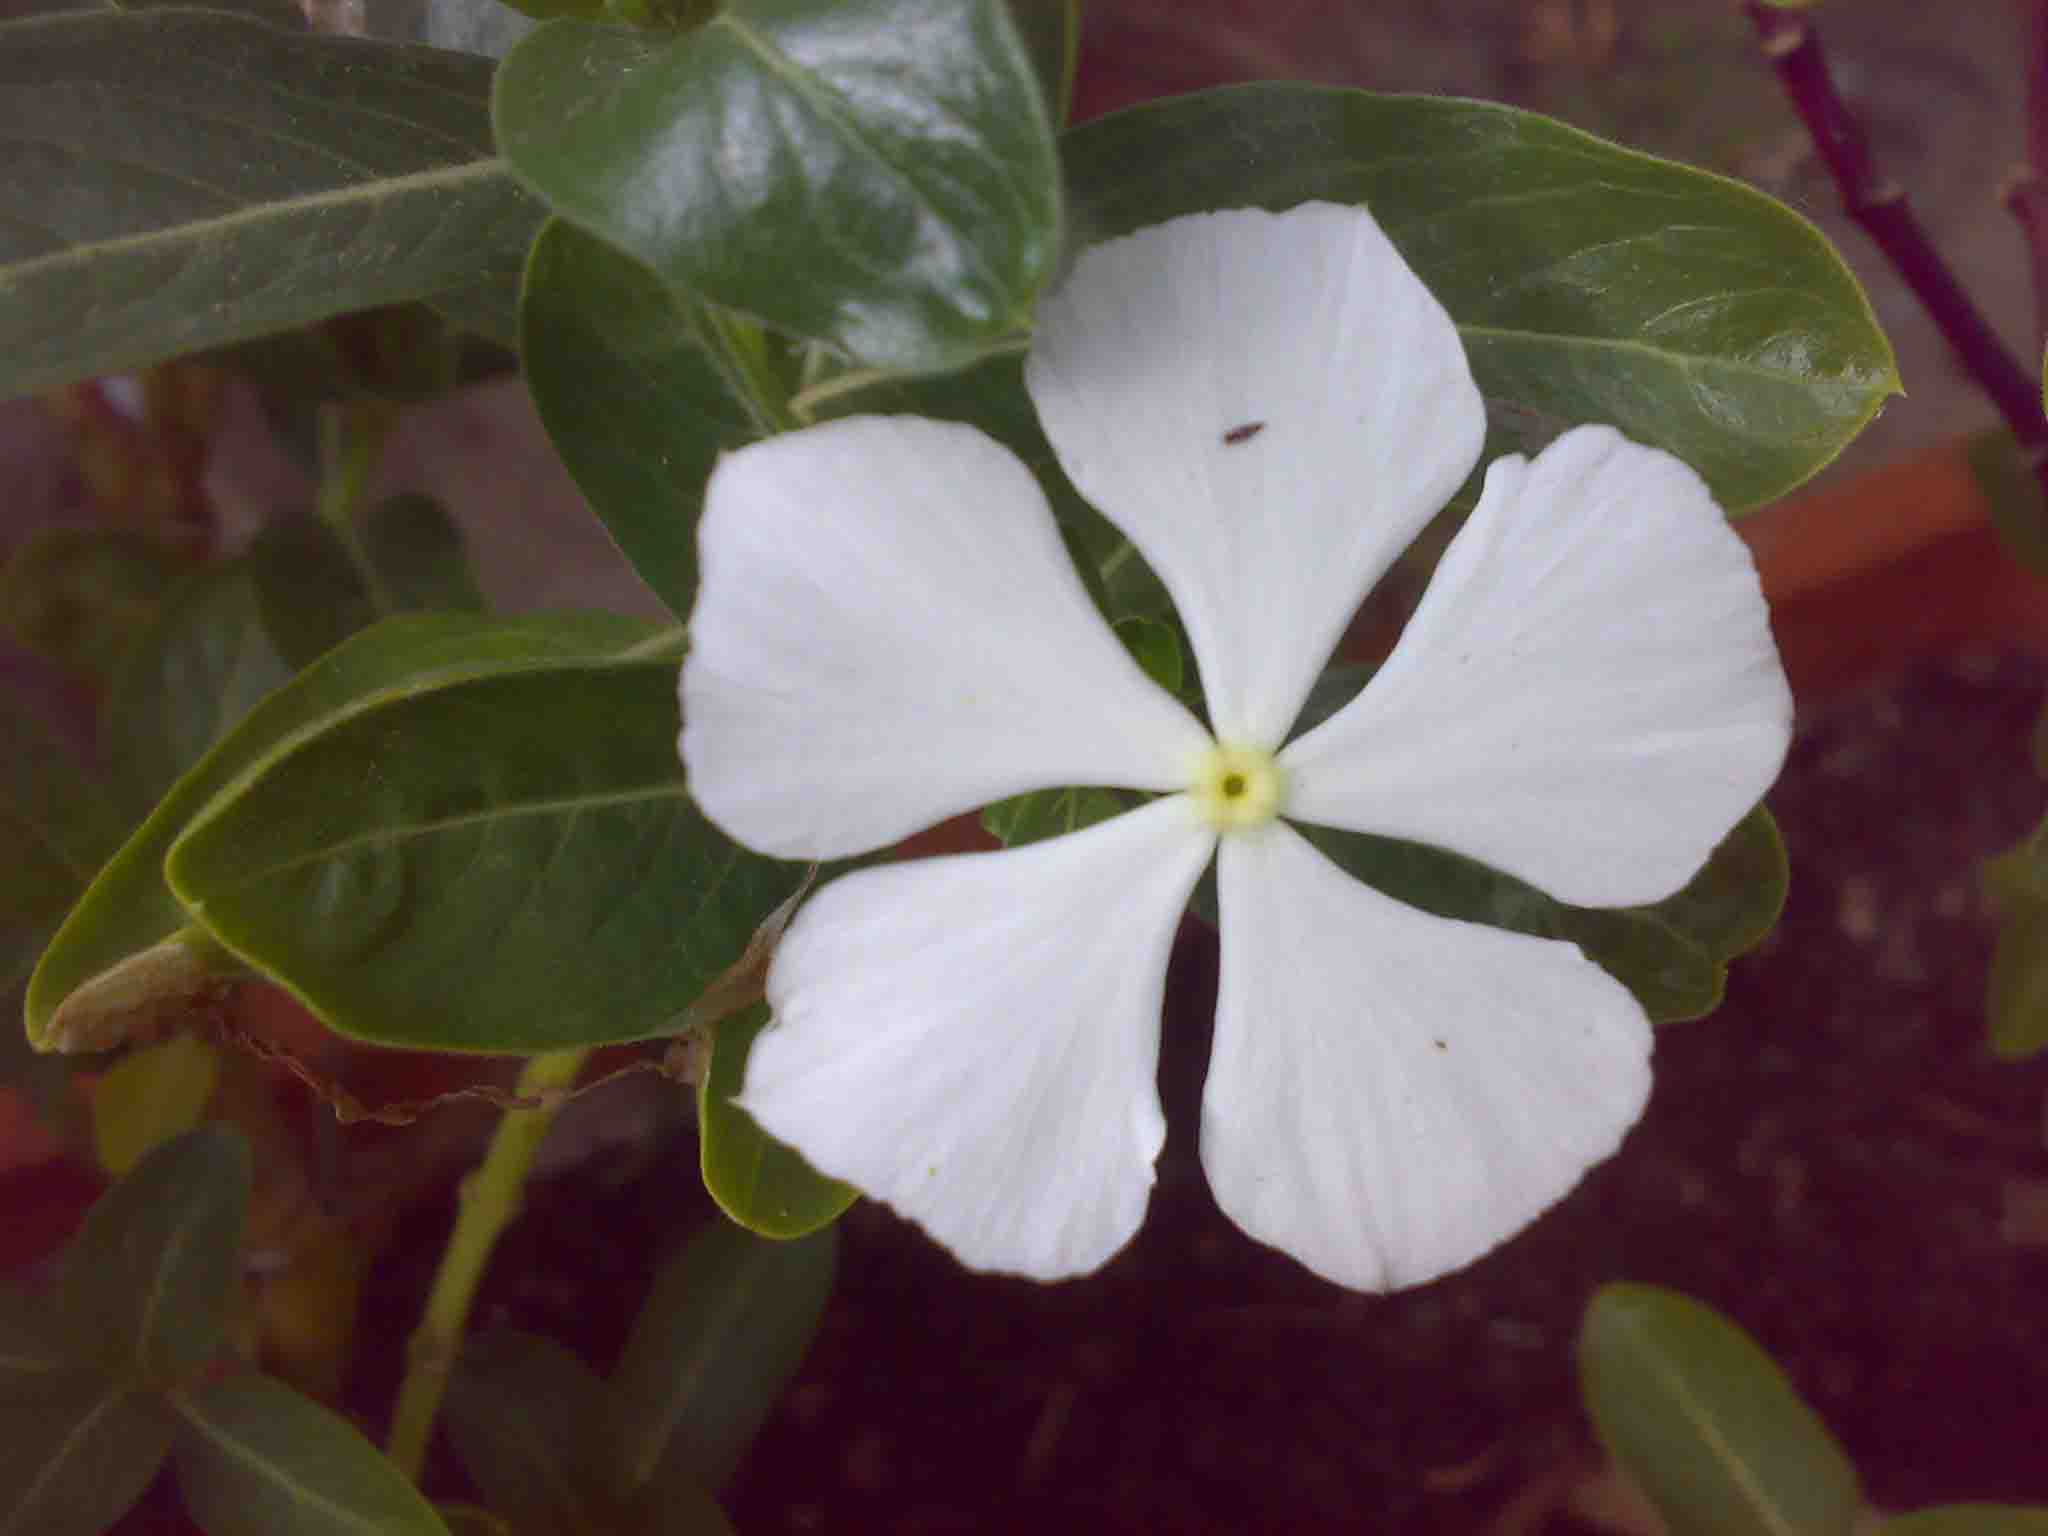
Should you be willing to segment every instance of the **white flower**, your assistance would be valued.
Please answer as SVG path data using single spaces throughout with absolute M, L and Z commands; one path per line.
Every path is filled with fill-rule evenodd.
M 1484 413 L 1453 324 L 1363 210 L 1313 203 L 1281 215 L 1241 210 L 1181 218 L 1089 250 L 1043 308 L 1026 378 L 1047 436 L 1076 487 L 1126 534 L 1172 592 L 1199 667 L 1211 728 L 1141 674 L 1083 592 L 1037 482 L 1012 454 L 972 428 L 905 417 L 848 419 L 753 445 L 720 461 L 701 522 L 702 582 L 682 678 L 682 756 L 704 813 L 741 843 L 783 858 L 835 859 L 879 848 L 950 815 L 1035 788 L 1104 784 L 1164 796 L 1089 829 L 1015 849 L 894 864 L 837 879 L 799 911 L 766 983 L 776 1022 L 755 1041 L 741 1104 L 813 1163 L 917 1221 L 970 1266 L 1054 1279 L 1099 1267 L 1140 1225 L 1165 1129 L 1154 1083 L 1165 964 L 1179 915 L 1213 853 L 1218 858 L 1221 990 L 1201 1127 L 1201 1157 L 1218 1202 L 1244 1230 L 1342 1285 L 1375 1290 L 1420 1283 L 1473 1260 L 1534 1218 L 1615 1148 L 1646 1102 L 1652 1032 L 1633 996 L 1572 946 L 1428 915 L 1372 890 L 1326 861 L 1288 821 L 1391 835 L 1454 849 L 1576 904 L 1639 904 L 1678 890 L 1775 777 L 1789 738 L 1790 704 L 1752 563 L 1694 473 L 1596 426 L 1567 432 L 1536 458 L 1499 459 L 1398 647 L 1357 699 L 1294 741 L 1286 734 L 1364 593 L 1467 476 L 1482 447 Z

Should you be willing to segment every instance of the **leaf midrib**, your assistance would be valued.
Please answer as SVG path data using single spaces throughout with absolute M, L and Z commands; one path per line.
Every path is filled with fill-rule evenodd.
M 190 243 L 229 238 L 240 229 L 358 204 L 371 205 L 414 193 L 430 193 L 498 180 L 509 186 L 516 186 L 502 157 L 494 156 L 462 164 L 379 178 L 289 198 L 254 203 L 228 214 L 174 223 L 146 233 L 78 243 L 44 255 L 0 267 L 0 293 L 14 285 L 71 267 L 134 255 L 145 256 Z
M 544 816 L 575 815 L 586 811 L 658 800 L 688 800 L 687 787 L 671 781 L 596 794 L 549 798 L 490 807 L 482 810 L 423 821 L 388 824 L 345 839 L 312 848 L 287 860 L 249 867 L 243 878 L 221 884 L 221 890 L 240 890 L 267 880 L 362 848 L 417 839 L 467 827 Z

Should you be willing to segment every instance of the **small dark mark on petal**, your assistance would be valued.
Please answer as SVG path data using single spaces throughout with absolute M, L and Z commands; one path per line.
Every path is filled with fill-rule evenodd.
M 1443 1051 L 1447 1050 L 1447 1044 L 1445 1040 L 1439 1038 L 1434 1040 L 1434 1045 L 1439 1051 Z
M 1226 445 L 1237 445 L 1247 442 L 1264 430 L 1266 423 L 1262 421 L 1252 421 L 1240 425 L 1225 432 L 1222 436 L 1222 442 Z

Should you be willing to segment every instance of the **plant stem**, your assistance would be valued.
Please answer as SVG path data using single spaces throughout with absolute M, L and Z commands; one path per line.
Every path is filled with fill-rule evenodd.
M 1776 9 L 1760 0 L 1745 0 L 1744 8 L 1759 35 L 1763 49 L 1841 193 L 1846 211 L 1867 233 L 1910 288 L 2019 442 L 2034 453 L 2036 473 L 2048 488 L 2048 462 L 2039 451 L 2048 446 L 2048 421 L 2043 417 L 2038 380 L 2009 354 L 1932 246 L 1899 185 L 1879 173 L 1863 133 L 1834 86 L 1815 24 L 1803 14 Z
M 803 424 L 791 411 L 787 393 L 770 362 L 768 337 L 760 326 L 731 311 L 707 302 L 697 306 L 700 338 L 722 374 L 729 389 L 748 412 L 757 431 L 765 437 L 792 430 Z
M 557 1110 L 552 1107 L 508 1111 L 500 1121 L 482 1163 L 461 1185 L 455 1223 L 420 1320 L 408 1344 L 406 1373 L 400 1387 L 387 1445 L 388 1456 L 416 1484 L 450 1371 L 461 1344 L 473 1300 L 496 1241 L 518 1212 L 526 1179 L 536 1152 Z M 519 1096 L 543 1095 L 572 1085 L 588 1054 L 583 1049 L 534 1056 L 523 1068 L 514 1091 Z
M 2028 59 L 2026 91 L 2026 159 L 2003 188 L 2003 201 L 2020 225 L 2029 246 L 2036 302 L 2036 346 L 2048 345 L 2048 180 L 2043 180 L 2048 171 L 2048 0 L 2036 0 Z

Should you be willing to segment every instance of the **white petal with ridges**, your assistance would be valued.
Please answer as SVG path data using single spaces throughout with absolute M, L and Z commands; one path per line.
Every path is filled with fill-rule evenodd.
M 1220 1206 L 1242 1229 L 1336 1283 L 1372 1292 L 1419 1284 L 1469 1263 L 1511 1236 L 1569 1191 L 1589 1167 L 1611 1154 L 1647 1102 L 1651 1027 L 1629 992 L 1568 944 L 1435 917 L 1379 894 L 1338 869 L 1284 823 L 1224 841 L 1218 862 L 1221 947 L 1218 1018 L 1202 1113 L 1201 1156 Z
M 1006 852 L 952 856 L 858 872 L 832 883 L 799 912 L 776 954 L 766 986 L 775 1021 L 754 1042 L 740 1104 L 812 1163 L 916 1221 L 970 1267 L 1051 1279 L 1092 1271 L 1115 1253 L 1141 1224 L 1165 1127 L 1154 1083 L 1165 968 L 1177 922 L 1215 841 L 1178 795 L 1080 831 Z
M 824 859 L 869 851 L 959 812 L 1028 790 L 1075 784 L 1177 790 L 1209 741 L 1189 712 L 1142 674 L 1082 589 L 1037 482 L 1012 454 L 973 428 L 906 417 L 848 419 L 754 444 L 722 459 L 711 479 L 700 529 L 701 583 L 681 678 L 681 749 L 693 795 L 712 820 L 741 843 L 775 856 Z
M 1245 209 L 1184 217 L 1084 251 L 1065 283 L 1042 305 L 1025 377 L 1048 437 L 1075 487 L 1130 538 L 1171 591 L 1196 653 L 1212 722 L 1222 741 L 1270 750 L 1278 744 L 1365 592 L 1469 473 L 1483 443 L 1484 411 L 1452 322 L 1363 209 L 1312 202 L 1280 215 Z
M 1356 700 L 1284 750 L 1290 817 L 1440 845 L 1518 876 L 1560 899 L 1589 906 L 1652 903 L 1680 889 L 1775 779 L 1790 739 L 1791 701 L 1752 559 L 1696 474 L 1672 456 L 1630 443 L 1608 427 L 1581 427 L 1556 440 L 1532 463 L 1513 455 L 1490 466 L 1481 502 L 1450 547 L 1398 647 Z

